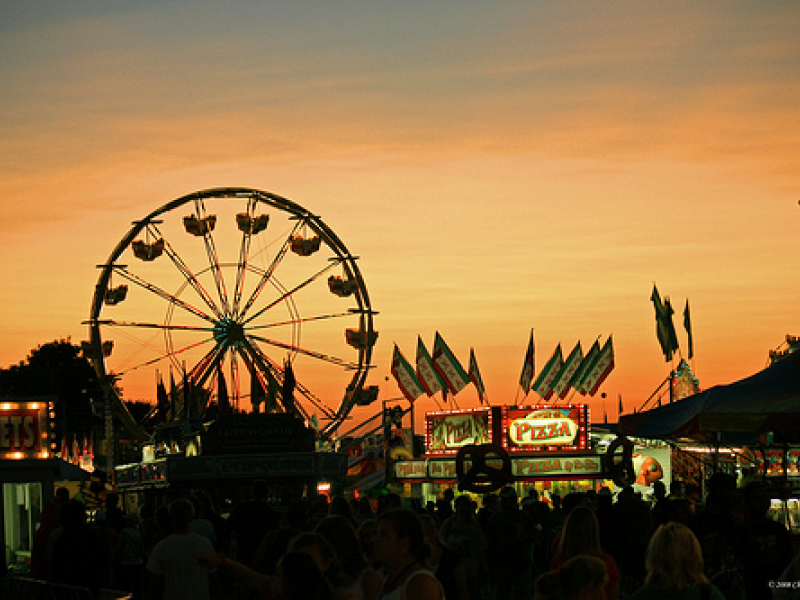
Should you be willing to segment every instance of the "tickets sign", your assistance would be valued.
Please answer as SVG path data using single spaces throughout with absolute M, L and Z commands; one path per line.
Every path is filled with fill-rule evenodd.
M 49 449 L 49 435 L 48 404 L 44 402 L 0 402 L 0 457 L 9 458 L 39 458 L 47 456 Z
M 553 406 L 508 407 L 504 410 L 503 419 L 504 443 L 509 451 L 527 451 L 564 449 L 575 450 L 588 450 L 588 411 L 584 405 L 559 407 Z

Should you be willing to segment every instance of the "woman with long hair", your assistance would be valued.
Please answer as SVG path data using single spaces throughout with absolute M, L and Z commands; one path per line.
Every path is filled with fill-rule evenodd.
M 444 600 L 444 594 L 440 584 L 431 571 L 423 566 L 431 551 L 425 541 L 422 525 L 418 516 L 408 509 L 392 509 L 380 514 L 377 523 L 375 542 L 376 558 L 382 563 L 384 571 L 384 579 L 379 595 L 379 600 Z
M 644 586 L 630 596 L 630 600 L 664 600 L 668 599 L 685 600 L 724 600 L 724 596 L 718 588 L 709 582 L 704 573 L 704 562 L 699 542 L 692 531 L 684 525 L 676 522 L 669 522 L 656 530 L 649 544 L 645 561 L 647 573 Z
M 542 575 L 536 580 L 534 588 L 535 593 L 534 600 L 603 600 L 605 596 L 605 589 L 607 582 L 607 573 L 604 563 L 597 557 L 585 555 L 578 555 L 571 558 L 558 571 L 551 571 Z
M 564 525 L 559 535 L 551 563 L 551 569 L 558 570 L 570 559 L 576 556 L 583 555 L 593 556 L 601 560 L 605 566 L 608 578 L 605 590 L 605 596 L 607 600 L 617 600 L 619 596 L 620 572 L 613 557 L 602 550 L 600 540 L 599 525 L 593 510 L 587 506 L 579 505 L 572 509 L 565 520 Z

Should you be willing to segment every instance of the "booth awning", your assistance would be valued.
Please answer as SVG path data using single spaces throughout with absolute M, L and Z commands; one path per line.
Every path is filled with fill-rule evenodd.
M 683 437 L 703 438 L 715 433 L 722 433 L 757 436 L 762 433 L 771 432 L 786 434 L 796 434 L 800 429 L 800 350 L 754 374 L 731 384 L 716 386 L 673 403 L 654 409 L 620 417 L 619 432 L 630 436 L 660 439 Z

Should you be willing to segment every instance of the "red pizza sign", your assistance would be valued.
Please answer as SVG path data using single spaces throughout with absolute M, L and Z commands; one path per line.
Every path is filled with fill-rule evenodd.
M 588 450 L 588 412 L 585 404 L 575 406 L 551 406 L 505 407 L 503 415 L 503 439 L 505 447 L 510 451 L 567 450 Z

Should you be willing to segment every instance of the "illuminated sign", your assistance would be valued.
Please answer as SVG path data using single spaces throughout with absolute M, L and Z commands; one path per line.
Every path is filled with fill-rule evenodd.
M 572 456 L 524 459 L 519 457 L 512 460 L 512 473 L 515 477 L 524 478 L 555 478 L 559 477 L 590 478 L 597 478 L 603 475 L 601 455 L 590 455 L 588 456 Z
M 590 453 L 555 456 L 514 457 L 511 461 L 512 474 L 516 480 L 554 479 L 596 479 L 605 477 L 601 455 Z M 395 474 L 398 479 L 409 482 L 413 480 L 455 480 L 457 476 L 455 460 L 447 459 L 397 461 L 395 465 Z M 498 469 L 500 465 L 492 465 Z
M 488 408 L 482 409 L 471 409 L 459 411 L 426 414 L 426 426 L 427 430 L 426 445 L 428 453 L 456 453 L 461 447 L 471 444 L 482 444 L 491 442 L 491 416 Z
M 50 455 L 49 407 L 48 402 L 0 402 L 0 458 L 46 458 Z
M 568 450 L 589 450 L 588 429 L 588 411 L 585 405 L 560 406 L 503 407 L 503 444 L 509 452 Z

